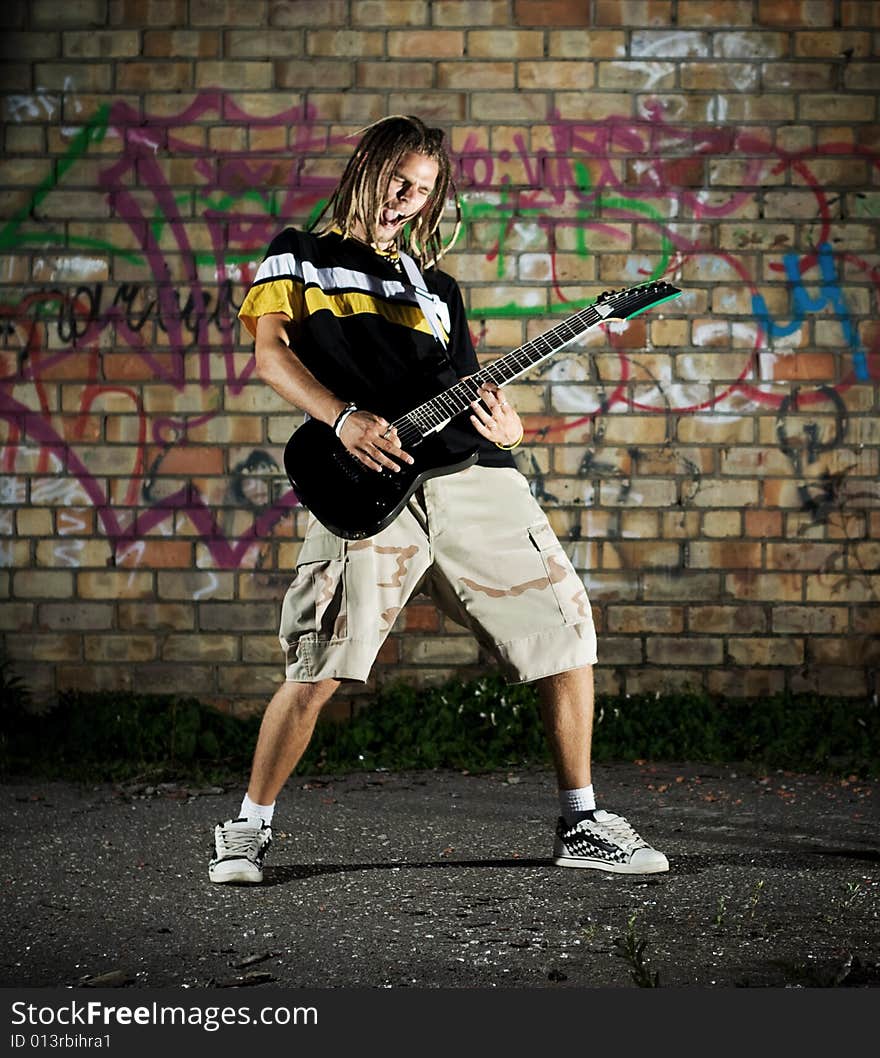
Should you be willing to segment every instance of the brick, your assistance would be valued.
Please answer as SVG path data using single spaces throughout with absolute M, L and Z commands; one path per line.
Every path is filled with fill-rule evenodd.
M 204 25 L 225 26 L 261 26 L 266 24 L 266 18 L 264 13 L 265 5 L 252 3 L 247 0 L 190 0 L 190 20 L 194 26 Z
M 868 32 L 826 30 L 815 32 L 800 30 L 794 34 L 794 53 L 796 57 L 838 59 L 845 52 L 851 51 L 853 57 L 863 59 L 871 57 L 871 36 Z
M 697 413 L 693 415 L 683 415 L 678 418 L 676 424 L 677 440 L 684 444 L 717 444 L 730 445 L 751 443 L 754 439 L 754 422 L 747 416 L 732 416 L 710 413 Z
M 862 96 L 850 94 L 840 96 L 824 93 L 803 93 L 798 98 L 798 118 L 802 121 L 845 123 L 872 121 L 875 117 L 875 99 L 868 95 Z
M 667 0 L 595 0 L 594 24 L 598 26 L 605 25 L 621 26 L 625 28 L 639 27 L 666 26 L 670 24 L 672 19 L 672 4 Z
M 731 569 L 760 569 L 762 544 L 755 542 L 743 542 L 731 540 L 726 540 L 721 542 L 693 541 L 688 545 L 688 567 L 698 569 L 703 568 L 724 570 Z
M 474 61 L 462 62 L 441 62 L 437 64 L 437 88 L 465 89 L 475 92 L 487 89 L 514 89 L 515 66 L 510 62 L 480 62 Z
M 143 53 L 144 57 L 165 58 L 172 56 L 199 59 L 220 58 L 222 36 L 220 30 L 180 30 L 146 30 L 143 35 Z
M 63 55 L 68 58 L 91 58 L 124 59 L 139 55 L 141 46 L 139 33 L 134 30 L 103 30 L 99 31 L 65 31 L 62 36 Z
M 773 606 L 772 611 L 772 631 L 778 635 L 798 634 L 811 636 L 832 633 L 847 633 L 849 626 L 849 610 L 842 606 Z
M 872 636 L 860 636 L 836 637 L 813 636 L 808 640 L 807 647 L 809 660 L 817 665 L 844 666 L 852 668 L 875 668 L 880 662 L 880 639 Z
M 171 631 L 190 630 L 194 628 L 195 620 L 195 611 L 192 603 L 158 603 L 151 601 L 121 601 L 118 605 L 118 627 L 120 631 L 149 631 L 154 634 Z
M 547 96 L 544 92 L 494 92 L 477 92 L 471 96 L 471 112 L 477 121 L 498 122 L 517 121 L 539 121 L 546 117 L 548 109 Z
M 82 658 L 81 639 L 76 635 L 41 635 L 32 633 L 26 636 L 8 637 L 6 648 L 9 657 L 14 661 L 35 661 L 54 662 L 77 661 Z
M 767 619 L 764 609 L 759 606 L 737 605 L 717 605 L 689 606 L 687 613 L 688 629 L 699 633 L 724 634 L 742 634 L 767 632 Z
M 789 678 L 791 692 L 795 694 L 805 694 L 810 693 L 824 695 L 828 694 L 829 688 L 833 687 L 835 696 L 861 697 L 867 694 L 867 682 L 865 669 L 838 667 L 810 666 L 792 672 Z
M 753 63 L 720 62 L 702 62 L 700 63 L 683 63 L 678 66 L 681 87 L 687 90 L 702 91 L 719 90 L 751 92 L 759 87 L 759 71 Z
M 310 28 L 322 24 L 330 26 L 345 24 L 348 16 L 348 0 L 297 0 L 296 4 L 288 0 L 269 0 L 269 25 L 285 27 L 294 26 L 304 26 Z
M 93 62 L 53 62 L 34 64 L 34 72 L 35 82 L 45 91 L 69 91 L 73 85 L 78 92 L 108 92 L 112 86 L 113 67 L 109 64 Z
M 623 567 L 633 569 L 671 569 L 679 567 L 681 562 L 680 545 L 674 542 L 662 543 L 647 541 L 637 541 L 629 542 L 618 541 L 603 545 L 603 567 L 610 569 Z M 616 557 L 615 561 L 604 559 L 613 550 Z
M 666 635 L 684 631 L 684 611 L 683 607 L 663 606 L 623 606 L 608 606 L 606 622 L 608 631 L 620 633 L 637 633 L 642 632 Z
M 16 599 L 69 598 L 73 596 L 74 584 L 73 575 L 70 571 L 54 570 L 18 570 L 13 573 L 12 584 L 13 595 Z
M 709 538 L 728 538 L 742 536 L 742 514 L 737 511 L 724 510 L 722 511 L 708 511 L 704 514 L 702 526 L 703 535 Z
M 228 30 L 225 35 L 224 54 L 229 60 L 282 58 L 304 54 L 304 41 L 301 31 L 295 30 L 284 31 L 278 30 L 268 33 L 262 30 Z
M 649 663 L 675 667 L 693 665 L 705 666 L 722 664 L 724 655 L 723 639 L 704 637 L 689 639 L 680 639 L 648 637 L 646 656 Z
M 163 661 L 236 661 L 239 657 L 239 639 L 237 635 L 204 635 L 190 632 L 184 635 L 169 635 L 163 642 L 161 655 Z M 275 641 L 276 653 L 278 652 L 277 637 Z
M 703 481 L 691 501 L 695 507 L 715 507 L 719 508 L 752 506 L 759 503 L 759 489 L 757 481 L 720 480 L 716 481 Z
M 643 576 L 643 596 L 646 601 L 684 601 L 719 597 L 721 579 L 720 575 L 713 573 L 672 571 L 662 574 L 648 573 Z
M 429 25 L 429 0 L 364 0 L 355 0 L 352 4 L 351 17 L 352 25 L 368 27 L 409 25 L 407 26 Z M 436 10 L 430 13 L 436 18 Z M 431 0 L 431 7 L 437 6 Z
M 876 60 L 871 62 L 855 63 L 847 65 L 844 74 L 843 87 L 848 90 L 875 90 L 877 85 L 877 69 Z
M 478 650 L 477 643 L 469 636 L 434 636 L 424 638 L 408 637 L 402 641 L 401 660 L 404 664 L 427 665 L 468 664 L 477 662 Z
M 751 0 L 679 0 L 677 11 L 677 23 L 682 26 L 708 26 L 712 27 L 733 26 L 751 26 L 753 15 Z
M 466 37 L 466 52 L 469 58 L 476 60 L 503 57 L 516 60 L 544 59 L 544 36 L 543 32 L 500 28 L 490 30 L 471 30 Z M 551 46 L 550 55 L 554 54 Z M 567 57 L 560 54 L 558 58 Z
M 614 90 L 627 89 L 638 90 L 644 88 L 646 78 L 654 89 L 663 90 L 674 88 L 677 82 L 676 67 L 674 63 L 667 62 L 615 61 L 598 63 L 598 86 L 602 89 L 610 89 Z M 549 86 L 565 88 L 575 87 L 574 83 Z M 590 70 L 587 87 L 593 83 L 592 69 Z
M 724 575 L 725 590 L 732 597 L 743 600 L 773 601 L 778 603 L 791 602 L 801 602 L 803 598 L 804 578 L 801 573 L 764 573 L 752 570 L 743 570 Z
M 733 663 L 744 667 L 763 666 L 793 666 L 802 664 L 804 659 L 804 645 L 802 640 L 789 637 L 784 638 L 748 637 L 739 638 L 735 637 L 728 640 L 728 655 Z
M 153 573 L 146 571 L 139 572 L 129 571 L 106 570 L 99 572 L 78 572 L 76 576 L 76 595 L 85 599 L 107 599 L 142 598 L 151 596 L 153 592 Z
M 788 543 L 768 543 L 766 549 L 766 565 L 768 570 L 779 569 L 814 571 L 823 571 L 840 568 L 842 556 L 840 547 L 835 544 L 825 544 L 809 541 L 795 541 Z
M 852 612 L 852 629 L 855 634 L 880 636 L 880 608 L 873 606 L 855 606 Z M 829 631 L 845 631 L 843 627 L 828 628 Z
M 358 87 L 373 88 L 421 88 L 434 85 L 434 68 L 431 63 L 425 62 L 396 63 L 392 64 L 380 60 L 375 62 L 362 62 L 357 64 L 355 80 Z M 311 61 L 302 72 L 303 85 L 309 84 L 308 69 L 316 65 Z M 327 63 L 326 67 L 345 66 L 345 73 L 350 76 L 349 64 L 337 64 Z M 330 76 L 341 76 L 343 71 L 333 69 L 329 70 Z M 320 78 L 322 84 L 327 82 Z
M 529 26 L 587 26 L 590 20 L 588 0 L 513 0 L 513 14 L 516 25 L 524 27 Z
M 0 57 L 4 60 L 16 60 L 20 62 L 60 57 L 61 51 L 61 35 L 57 33 L 15 32 L 4 32 L 0 38 Z
M 283 664 L 283 657 L 277 635 L 271 636 L 246 636 L 241 638 L 241 646 L 240 657 L 243 662 L 259 664 L 275 663 L 276 665 Z
M 20 536 L 48 536 L 54 534 L 52 512 L 46 509 L 20 509 L 15 514 L 16 533 Z
M 109 563 L 111 555 L 110 544 L 106 541 L 73 540 L 69 539 L 58 542 L 54 540 L 39 540 L 36 549 L 36 566 L 41 567 L 69 567 L 73 565 L 80 567 L 104 567 Z
M 659 512 L 655 510 L 621 510 L 620 515 L 620 534 L 622 538 L 637 539 L 646 543 L 655 541 L 659 534 Z
M 508 22 L 508 5 L 506 0 L 431 0 L 431 16 L 436 26 L 461 26 L 470 27 L 480 25 L 505 26 Z M 397 14 L 394 20 L 398 25 L 403 21 Z M 406 19 L 409 25 L 415 24 L 414 20 Z
M 573 59 L 582 58 L 596 60 L 603 59 L 624 58 L 626 54 L 626 41 L 624 32 L 615 30 L 586 29 L 577 33 L 566 31 L 550 31 L 549 36 L 548 56 L 553 59 Z
M 134 636 L 122 635 L 103 635 L 99 637 L 88 637 L 84 644 L 85 660 L 95 662 L 141 662 L 153 660 L 157 655 L 157 642 L 155 637 L 151 635 Z
M 55 30 L 71 26 L 91 25 L 96 28 L 104 24 L 106 7 L 106 0 L 31 0 L 29 5 L 30 25 L 35 29 Z
M 831 63 L 785 63 L 773 62 L 761 65 L 761 83 L 764 89 L 776 90 L 811 91 L 829 90 L 833 88 L 836 76 L 835 66 Z M 852 85 L 846 87 L 858 87 Z
M 714 53 L 718 58 L 737 59 L 785 58 L 789 53 L 789 34 L 769 31 L 735 31 L 715 33 L 713 43 Z
M 707 674 L 707 686 L 710 693 L 725 697 L 755 698 L 759 699 L 783 694 L 785 687 L 785 671 L 780 669 L 748 669 L 738 668 L 730 671 L 713 671 Z
M 187 24 L 187 0 L 109 0 L 108 8 L 109 26 L 131 26 L 141 29 L 146 26 L 153 27 Z
M 199 628 L 204 631 L 216 630 L 222 632 L 232 629 L 239 631 L 265 631 L 276 627 L 278 619 L 277 606 L 269 603 L 259 602 L 250 602 L 246 604 L 204 602 L 199 607 Z
M 34 605 L 30 603 L 21 603 L 9 602 L 7 598 L 0 610 L 0 630 L 8 632 L 17 632 L 30 630 L 34 622 Z M 8 592 L 4 591 L 4 595 L 8 595 Z
M 161 694 L 190 695 L 206 702 L 219 680 L 215 676 L 215 671 L 210 666 L 179 663 L 154 662 L 147 664 L 135 664 L 130 668 L 134 687 L 149 687 L 151 693 Z M 250 688 L 252 692 L 257 684 L 257 673 L 254 671 L 254 685 Z
M 194 83 L 193 65 L 189 62 L 128 62 L 117 70 L 117 87 L 123 91 L 181 91 L 192 87 Z
M 649 58 L 653 59 L 672 58 L 686 58 L 707 57 L 710 52 L 710 35 L 701 32 L 677 29 L 672 31 L 636 30 L 632 32 L 630 43 L 630 53 L 633 58 Z
M 829 27 L 834 24 L 834 0 L 758 0 L 757 9 L 757 23 L 761 25 L 786 27 L 797 29 L 805 26 L 816 27 L 824 26 Z
M 438 60 L 448 58 L 460 58 L 464 56 L 465 37 L 463 32 L 456 30 L 436 30 L 390 30 L 387 37 L 387 54 L 389 58 L 402 59 L 429 59 Z M 383 44 L 380 36 L 378 50 L 373 53 L 380 56 L 383 52 Z
M 244 91 L 263 91 L 273 88 L 273 63 L 266 61 L 213 61 L 207 60 L 196 64 L 194 84 L 196 88 L 216 88 L 231 84 Z

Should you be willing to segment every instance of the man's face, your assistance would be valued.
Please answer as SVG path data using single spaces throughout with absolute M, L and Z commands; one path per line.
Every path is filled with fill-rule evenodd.
M 376 246 L 380 249 L 386 249 L 393 244 L 403 227 L 419 213 L 429 201 L 434 189 L 439 170 L 437 161 L 417 152 L 409 152 L 403 156 L 392 175 L 376 225 Z

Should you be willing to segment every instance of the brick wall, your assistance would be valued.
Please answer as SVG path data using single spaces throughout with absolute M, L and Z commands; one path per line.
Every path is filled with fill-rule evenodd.
M 462 282 L 480 355 L 488 359 L 528 341 L 605 290 L 665 276 L 686 294 L 654 312 L 592 332 L 512 388 L 528 432 L 517 458 L 588 586 L 601 636 L 600 690 L 631 693 L 693 686 L 735 696 L 810 690 L 856 695 L 875 693 L 879 654 L 880 465 L 878 284 L 880 4 L 864 0 L 97 0 L 7 0 L 0 15 L 4 120 L 0 191 L 0 311 L 3 315 L 0 501 L 2 624 L 10 656 L 39 695 L 69 687 L 191 692 L 236 710 L 261 705 L 281 676 L 275 621 L 305 524 L 279 468 L 284 443 L 298 420 L 255 375 L 234 311 L 269 239 L 284 222 L 304 223 L 331 187 L 358 127 L 390 112 L 414 112 L 450 130 L 466 227 L 447 266 Z M 472 639 L 419 598 L 405 610 L 372 678 L 428 681 L 484 669 Z

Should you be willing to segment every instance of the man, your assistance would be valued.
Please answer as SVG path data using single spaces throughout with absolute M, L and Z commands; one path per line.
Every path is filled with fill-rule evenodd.
M 667 858 L 649 846 L 621 816 L 596 808 L 590 770 L 596 637 L 585 589 L 509 454 L 524 437 L 520 417 L 495 386 L 484 385 L 468 413 L 455 417 L 438 435 L 453 465 L 476 448 L 477 464 L 425 481 L 390 525 L 367 539 L 342 540 L 311 517 L 293 581 L 283 603 L 279 636 L 286 655 L 286 679 L 265 709 L 247 791 L 237 817 L 217 826 L 209 877 L 215 883 L 261 883 L 276 798 L 307 747 L 320 711 L 343 680 L 365 680 L 396 616 L 415 591 L 427 591 L 444 612 L 469 627 L 512 682 L 535 682 L 558 781 L 560 805 L 553 856 L 556 865 L 646 874 L 668 870 Z M 288 228 L 274 239 L 239 312 L 243 324 L 254 337 L 257 373 L 290 404 L 331 427 L 347 453 L 373 472 L 395 472 L 412 461 L 391 420 L 479 370 L 457 283 L 434 266 L 443 252 L 438 227 L 452 188 L 452 171 L 441 133 L 413 117 L 392 116 L 367 127 L 312 234 Z M 424 272 L 413 272 L 411 254 Z

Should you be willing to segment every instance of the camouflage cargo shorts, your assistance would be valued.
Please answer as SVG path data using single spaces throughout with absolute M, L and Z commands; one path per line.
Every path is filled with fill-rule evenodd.
M 407 601 L 420 591 L 430 596 L 443 613 L 471 630 L 481 645 L 494 656 L 509 682 L 525 682 L 596 662 L 596 638 L 588 594 L 522 475 L 515 469 L 474 466 L 458 473 L 430 479 L 416 492 L 396 520 L 374 537 L 346 542 L 311 519 L 299 556 L 295 577 L 284 598 L 279 636 L 286 658 L 286 679 L 312 683 L 327 678 L 366 681 L 381 646 Z

